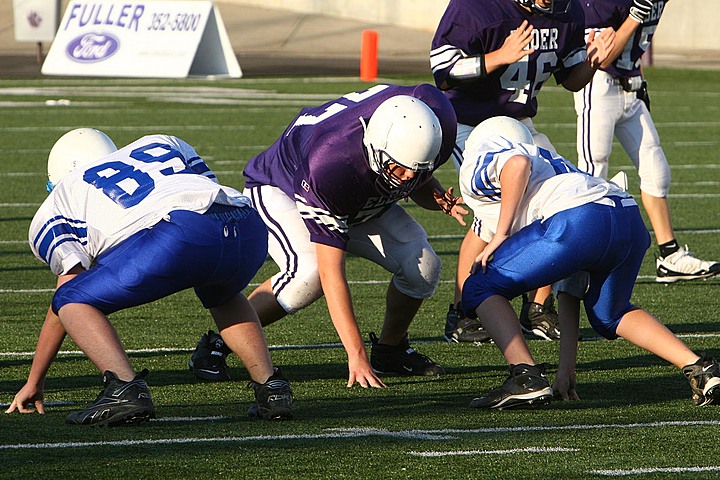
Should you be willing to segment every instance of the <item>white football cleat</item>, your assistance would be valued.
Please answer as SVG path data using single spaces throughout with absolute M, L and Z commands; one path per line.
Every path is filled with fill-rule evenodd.
M 656 276 L 656 282 L 663 283 L 672 283 L 677 281 L 707 278 L 711 277 L 720 273 L 720 263 L 697 259 L 688 249 L 687 244 L 674 253 L 665 257 L 656 257 L 656 264 L 657 271 Z

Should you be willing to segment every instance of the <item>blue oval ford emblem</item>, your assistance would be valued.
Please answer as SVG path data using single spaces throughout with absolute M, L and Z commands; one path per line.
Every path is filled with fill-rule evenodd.
M 84 34 L 68 43 L 66 50 L 67 55 L 72 59 L 76 61 L 85 63 L 98 62 L 106 59 L 113 55 L 119 49 L 119 40 L 113 36 L 106 33 L 93 32 Z

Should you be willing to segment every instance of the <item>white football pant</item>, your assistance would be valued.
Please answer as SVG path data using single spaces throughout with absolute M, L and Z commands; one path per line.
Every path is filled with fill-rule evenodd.
M 399 291 L 412 298 L 423 299 L 432 296 L 439 282 L 441 270 L 441 261 L 428 242 L 426 231 L 400 206 L 395 204 L 381 216 L 349 228 L 348 252 L 370 260 L 393 274 L 392 282 Z M 278 188 L 271 186 L 260 186 L 245 190 L 244 194 L 251 198 L 255 207 L 259 212 L 269 231 L 268 252 L 280 269 L 278 273 L 272 276 L 272 288 L 278 302 L 288 313 L 294 313 L 311 304 L 322 296 L 315 246 L 294 201 Z M 262 205 L 257 204 L 262 197 Z
M 593 175 L 604 178 L 608 178 L 608 162 L 613 144 L 613 138 L 616 137 L 638 171 L 641 191 L 655 197 L 664 197 L 668 195 L 671 176 L 668 163 L 660 144 L 660 140 L 649 111 L 643 102 L 637 98 L 636 92 L 625 92 L 619 81 L 603 71 L 598 70 L 589 84 L 579 92 L 574 93 L 575 106 L 577 117 L 577 138 L 578 168 Z

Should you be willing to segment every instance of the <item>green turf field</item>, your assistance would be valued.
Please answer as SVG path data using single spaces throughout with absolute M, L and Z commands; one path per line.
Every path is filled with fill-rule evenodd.
M 235 356 L 229 358 L 233 382 L 222 384 L 201 383 L 187 370 L 186 362 L 200 335 L 213 326 L 210 317 L 190 291 L 111 316 L 137 370 L 146 368 L 159 419 L 139 426 L 99 430 L 64 425 L 65 414 L 92 402 L 100 388 L 100 375 L 68 338 L 48 377 L 46 415 L 4 415 L 0 424 L 0 478 L 162 478 L 394 478 L 436 479 L 465 478 L 604 478 L 615 476 L 658 479 L 719 477 L 720 406 L 691 407 L 689 385 L 677 368 L 625 342 L 598 340 L 583 317 L 578 367 L 580 403 L 554 403 L 538 410 L 476 411 L 466 406 L 474 396 L 500 384 L 508 372 L 495 345 L 451 345 L 441 341 L 446 312 L 452 296 L 455 259 L 464 229 L 447 216 L 404 204 L 425 228 L 445 265 L 437 295 L 425 303 L 409 332 L 418 349 L 446 367 L 448 375 L 437 378 L 386 377 L 387 390 L 346 389 L 346 359 L 322 301 L 265 329 L 273 358 L 293 382 L 296 419 L 277 423 L 250 420 L 245 413 L 252 400 L 247 374 Z M 86 125 L 101 128 L 120 146 L 148 133 L 167 133 L 186 139 L 205 159 L 222 183 L 241 188 L 244 162 L 272 143 L 302 106 L 316 104 L 368 86 L 353 79 L 276 79 L 219 81 L 101 80 L 75 79 L 0 80 L 0 403 L 7 405 L 26 378 L 39 331 L 53 291 L 55 276 L 29 252 L 26 233 L 34 212 L 45 197 L 45 162 L 51 145 L 65 131 Z M 700 258 L 720 260 L 720 92 L 720 73 L 652 68 L 648 70 L 653 115 L 673 174 L 670 202 L 678 241 L 688 244 Z M 634 301 L 652 311 L 695 350 L 720 356 L 720 279 L 664 286 L 654 283 L 654 244 L 639 275 Z M 380 330 L 388 274 L 375 265 L 351 256 L 347 268 L 362 333 Z M 575 118 L 571 94 L 551 84 L 542 90 L 536 124 L 567 158 L 575 158 Z M 617 143 L 611 161 L 611 176 L 622 168 L 629 174 L 632 194 L 638 194 L 636 171 Z M 557 343 L 533 341 L 529 344 L 538 361 L 556 363 Z M 436 174 L 446 187 L 457 183 L 454 167 L 445 164 Z M 383 80 L 406 84 L 432 81 L 427 76 Z M 275 271 L 268 261 L 256 278 L 258 283 Z

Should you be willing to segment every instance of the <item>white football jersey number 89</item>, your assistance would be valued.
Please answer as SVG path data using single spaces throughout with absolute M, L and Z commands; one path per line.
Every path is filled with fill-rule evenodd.
M 97 165 L 86 170 L 83 176 L 83 180 L 99 189 L 114 202 L 124 208 L 129 208 L 136 205 L 146 198 L 155 187 L 155 182 L 149 173 L 122 161 L 114 160 Z M 176 162 L 164 169 L 153 168 L 164 176 L 180 173 L 193 173 L 185 164 L 182 154 L 169 145 L 155 142 L 135 149 L 129 154 L 130 158 L 147 164 L 169 162 L 175 159 L 179 159 L 180 163 Z

